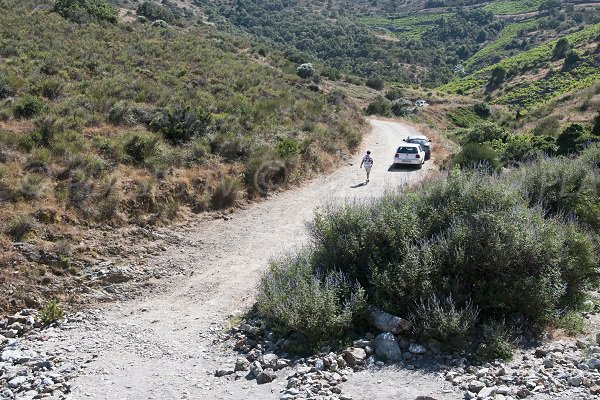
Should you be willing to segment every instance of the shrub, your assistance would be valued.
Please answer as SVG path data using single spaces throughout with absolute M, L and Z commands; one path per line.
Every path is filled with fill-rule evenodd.
M 591 133 L 592 133 L 592 135 L 600 137 L 600 111 L 598 111 L 593 121 L 593 125 Z
M 574 153 L 582 149 L 583 145 L 587 139 L 586 134 L 585 128 L 581 125 L 576 123 L 570 125 L 566 128 L 563 131 L 558 137 L 556 141 L 558 148 L 558 154 L 567 154 Z
M 218 208 L 224 208 L 234 206 L 241 199 L 243 184 L 238 178 L 229 176 L 223 176 L 221 180 L 215 189 L 212 195 L 211 200 L 213 207 Z
M 376 77 L 371 77 L 367 79 L 366 84 L 369 87 L 376 90 L 381 90 L 383 89 L 385 84 L 382 78 L 375 76 Z
M 488 359 L 497 360 L 495 359 L 509 360 L 511 359 L 515 348 L 515 344 L 512 338 L 512 329 L 503 321 L 491 320 L 483 324 L 481 331 L 482 331 L 482 342 L 478 350 L 478 354 Z
M 153 1 L 145 1 L 139 5 L 137 9 L 137 14 L 146 17 L 152 21 L 159 20 L 163 20 L 169 23 L 171 23 L 177 18 L 170 9 L 159 4 Z
M 403 117 L 401 116 L 406 116 L 408 115 L 414 111 L 414 107 L 412 102 L 406 99 L 400 98 L 392 103 L 391 112 L 396 116 Z
M 560 38 L 556 43 L 552 53 L 552 57 L 556 60 L 565 58 L 566 55 L 571 46 L 570 45 L 568 39 L 564 38 Z
M 149 157 L 155 154 L 157 150 L 158 139 L 147 134 L 139 133 L 134 133 L 125 139 L 123 147 L 125 153 L 133 163 L 142 164 Z
M 67 18 L 79 23 L 83 23 L 95 20 L 104 20 L 112 23 L 116 23 L 118 19 L 118 13 L 113 7 L 104 0 L 56 0 L 54 7 L 54 11 L 61 15 L 62 17 Z
M 386 92 L 385 96 L 388 100 L 393 101 L 397 100 L 403 97 L 404 95 L 403 91 L 401 89 L 397 88 L 392 88 Z
M 367 106 L 366 113 L 369 115 L 380 115 L 385 116 L 390 114 L 392 105 L 391 102 L 382 96 L 378 96 Z
M 259 285 L 257 304 L 259 313 L 266 317 L 269 321 L 282 329 L 295 331 L 303 335 L 308 341 L 312 343 L 325 339 L 336 339 L 352 328 L 354 322 L 363 317 L 365 302 L 365 295 L 363 289 L 359 286 L 350 282 L 343 274 L 336 272 L 325 274 L 314 273 L 306 261 L 300 257 L 295 259 L 288 259 L 272 264 L 269 272 L 263 276 Z
M 43 306 L 38 315 L 39 320 L 44 326 L 48 326 L 62 318 L 64 313 L 62 309 L 59 306 L 57 300 L 54 299 L 49 301 L 46 305 Z
M 594 143 L 582 151 L 580 157 L 581 160 L 586 163 L 597 168 L 600 168 L 600 143 Z
M 16 118 L 23 118 L 25 119 L 30 118 L 40 113 L 44 109 L 45 105 L 44 101 L 40 97 L 30 95 L 26 95 L 18 99 L 14 107 L 13 112 Z
M 275 151 L 278 156 L 283 159 L 289 159 L 294 158 L 298 156 L 300 152 L 300 144 L 295 140 L 291 138 L 285 138 L 280 140 L 275 147 Z
M 22 241 L 30 233 L 35 229 L 35 221 L 31 216 L 27 215 L 21 215 L 11 219 L 5 232 L 7 234 L 16 242 Z
M 581 57 L 575 50 L 572 50 L 568 51 L 565 57 L 563 65 L 563 70 L 569 70 L 571 69 L 580 61 Z
M 473 106 L 473 110 L 479 117 L 484 118 L 489 118 L 491 115 L 491 109 L 487 103 L 478 103 Z
M 586 326 L 586 320 L 580 312 L 574 311 L 567 311 L 562 315 L 557 318 L 556 322 L 556 326 L 561 329 L 565 331 L 568 335 L 574 336 L 579 335 L 585 332 Z
M 508 136 L 508 132 L 503 127 L 491 122 L 485 122 L 474 125 L 473 127 L 462 132 L 461 143 L 474 143 L 478 144 L 491 143 L 495 141 L 499 141 L 504 142 Z
M 162 133 L 167 141 L 174 145 L 178 145 L 189 142 L 193 138 L 207 134 L 212 118 L 210 113 L 198 110 L 192 110 L 190 106 L 183 106 L 181 105 L 171 110 L 163 110 L 158 117 L 153 120 L 150 125 L 152 128 Z
M 310 78 L 315 74 L 315 70 L 312 64 L 310 63 L 304 63 L 299 66 L 296 71 L 298 76 L 304 79 L 306 79 Z
M 569 160 L 547 159 L 520 168 L 510 174 L 516 180 L 532 206 L 538 204 L 542 206 L 549 215 L 569 215 L 577 217 L 579 221 L 597 230 L 600 229 L 600 194 L 598 190 L 600 186 L 600 175 L 597 168 L 590 162 L 588 157 L 577 161 Z
M 490 80 L 489 78 L 489 83 L 491 86 L 495 86 L 499 85 L 504 82 L 504 81 L 506 77 L 507 73 L 506 69 L 502 66 L 497 66 L 492 70 Z
M 0 75 L 0 100 L 9 97 L 14 96 L 15 92 L 4 75 Z
M 430 338 L 435 338 L 445 342 L 451 339 L 457 339 L 465 336 L 469 330 L 473 328 L 478 318 L 479 311 L 469 300 L 462 307 L 457 305 L 452 297 L 442 298 L 438 298 L 435 294 L 425 299 L 420 299 L 416 302 L 413 310 L 410 315 L 410 319 L 417 334 Z
M 35 199 L 41 197 L 42 193 L 44 189 L 43 184 L 45 180 L 45 176 L 41 174 L 37 173 L 33 173 L 27 175 L 24 181 L 23 181 L 19 190 L 19 193 L 23 199 L 28 200 Z
M 498 171 L 502 165 L 498 153 L 488 144 L 468 143 L 463 145 L 460 151 L 452 157 L 452 164 L 467 168 L 477 168 L 482 166 L 488 168 L 492 171 Z

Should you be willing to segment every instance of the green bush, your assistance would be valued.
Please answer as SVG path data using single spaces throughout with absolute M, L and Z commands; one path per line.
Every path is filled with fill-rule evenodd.
M 509 360 L 512 358 L 515 347 L 515 342 L 512 338 L 513 335 L 511 327 L 503 321 L 491 320 L 483 324 L 481 331 L 482 331 L 482 342 L 478 350 L 478 354 L 484 358 L 496 360 L 496 359 Z
M 64 313 L 58 304 L 57 300 L 53 299 L 54 300 L 50 300 L 46 305 L 45 304 L 39 312 L 38 317 L 39 321 L 45 326 L 48 326 L 62 318 Z
M 201 136 L 206 135 L 212 120 L 212 117 L 210 113 L 198 110 L 192 110 L 190 106 L 185 106 L 181 105 L 171 110 L 163 110 L 159 116 L 150 123 L 150 127 L 162 133 L 166 140 L 175 145 L 180 145 L 188 142 L 194 138 Z
M 473 106 L 473 110 L 479 117 L 484 118 L 489 118 L 491 115 L 491 109 L 487 103 L 478 103 Z
M 595 136 L 600 137 L 600 111 L 598 111 L 593 121 L 593 125 L 591 133 Z
M 508 136 L 507 130 L 497 124 L 490 122 L 484 122 L 477 124 L 470 128 L 463 131 L 461 137 L 461 143 L 474 143 L 478 144 L 491 143 L 495 141 L 499 141 L 504 142 Z
M 392 105 L 391 109 L 392 113 L 396 116 L 402 117 L 408 115 L 414 111 L 414 106 L 412 102 L 406 99 L 400 98 L 393 102 Z
M 597 167 L 590 163 L 588 157 L 577 160 L 545 159 L 514 171 L 510 174 L 520 186 L 527 197 L 531 206 L 538 204 L 542 206 L 549 215 L 569 215 L 577 217 L 579 221 L 600 232 L 600 174 Z M 591 151 L 587 155 L 593 155 Z
M 17 100 L 13 110 L 14 115 L 16 118 L 20 118 L 27 119 L 37 115 L 44 109 L 45 105 L 44 101 L 40 98 L 36 96 L 29 95 L 25 95 Z
M 116 23 L 118 19 L 118 13 L 107 1 L 103 0 L 56 0 L 54 6 L 54 11 L 61 15 L 62 17 L 67 18 L 79 23 L 85 23 L 94 20 L 104 20 L 112 23 Z
M 259 285 L 259 292 L 257 301 L 258 311 L 274 324 L 282 329 L 295 331 L 303 335 L 311 343 L 326 339 L 336 339 L 352 328 L 352 324 L 363 317 L 365 305 L 365 294 L 361 287 L 352 283 L 343 274 L 334 272 L 325 274 L 316 273 L 306 261 L 300 257 L 295 259 L 288 259 L 272 264 L 269 272 L 263 276 Z
M 584 162 L 596 168 L 600 168 L 600 143 L 594 143 L 586 148 L 581 152 L 580 159 Z
M 385 116 L 389 115 L 391 111 L 392 103 L 382 96 L 378 96 L 367 106 L 366 113 L 369 115 L 380 115 Z
M 312 78 L 316 71 L 311 63 L 305 63 L 300 65 L 297 69 L 297 75 L 302 78 L 305 79 Z
M 142 133 L 135 133 L 128 136 L 124 141 L 123 148 L 125 153 L 133 163 L 142 164 L 148 158 L 154 155 L 157 150 L 158 139 L 150 135 Z
M 585 129 L 582 125 L 578 124 L 571 124 L 563 130 L 556 140 L 556 144 L 558 145 L 558 150 L 559 154 L 566 154 L 575 153 L 581 149 L 586 139 L 586 133 Z
M 425 337 L 438 339 L 444 342 L 464 338 L 467 334 L 475 325 L 477 321 L 479 312 L 477 308 L 469 300 L 462 306 L 457 305 L 451 296 L 440 299 L 436 295 L 432 295 L 425 299 L 421 298 L 417 301 L 409 318 L 416 333 Z
M 0 100 L 9 97 L 14 96 L 15 92 L 4 75 L 0 75 Z
M 5 233 L 9 235 L 14 241 L 19 242 L 25 239 L 29 233 L 33 232 L 36 226 L 34 219 L 28 215 L 21 215 L 14 218 L 10 220 L 6 229 L 5 228 Z
M 367 79 L 366 84 L 366 86 L 376 90 L 381 90 L 383 89 L 385 84 L 382 78 L 375 76 L 376 77 L 371 77 Z
M 502 167 L 502 163 L 498 154 L 493 147 L 486 143 L 482 144 L 476 143 L 468 143 L 463 145 L 460 151 L 452 157 L 452 164 L 460 166 L 464 168 L 477 168 L 481 166 L 488 168 L 492 171 L 497 171 Z
M 152 21 L 159 20 L 163 20 L 169 23 L 175 22 L 176 17 L 172 11 L 168 8 L 161 5 L 153 1 L 145 1 L 139 5 L 137 9 L 137 14 L 146 17 Z
M 402 89 L 398 88 L 392 88 L 386 92 L 385 96 L 388 100 L 393 101 L 397 100 L 403 97 L 404 97 L 404 93 Z
M 448 177 L 429 182 L 424 186 L 404 190 L 400 193 L 388 193 L 383 198 L 363 203 L 324 207 L 309 226 L 311 240 L 306 252 L 292 262 L 275 263 L 273 269 L 285 282 L 271 278 L 269 290 L 261 288 L 262 303 L 272 301 L 287 309 L 293 308 L 293 315 L 277 320 L 286 327 L 289 321 L 315 320 L 315 309 L 304 310 L 328 274 L 343 274 L 348 289 L 354 281 L 362 286 L 372 303 L 397 315 L 411 315 L 418 333 L 444 340 L 464 334 L 473 326 L 482 325 L 491 333 L 484 334 L 485 354 L 490 357 L 505 357 L 510 351 L 510 340 L 494 322 L 504 318 L 508 322 L 516 315 L 534 325 L 550 323 L 563 308 L 576 309 L 582 305 L 585 293 L 597 284 L 596 270 L 599 260 L 598 243 L 576 224 L 548 214 L 543 207 L 544 201 L 533 201 L 521 180 L 526 178 L 518 174 L 489 175 L 481 171 L 466 172 L 453 169 Z M 297 299 L 298 276 L 302 277 L 302 289 L 312 295 Z M 271 311 L 263 309 L 265 316 Z
M 277 155 L 283 159 L 287 159 L 294 158 L 298 156 L 300 152 L 300 144 L 292 138 L 285 138 L 280 140 L 275 147 L 275 151 Z

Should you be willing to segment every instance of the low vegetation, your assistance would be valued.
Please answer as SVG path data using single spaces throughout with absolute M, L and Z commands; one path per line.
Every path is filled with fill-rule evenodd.
M 576 159 L 545 159 L 527 163 L 514 170 L 500 174 L 490 174 L 488 169 L 452 170 L 447 178 L 441 177 L 421 186 L 402 190 L 368 202 L 329 207 L 319 212 L 310 226 L 311 245 L 296 257 L 275 262 L 260 284 L 258 306 L 264 316 L 281 329 L 297 331 L 311 340 L 330 339 L 364 327 L 361 312 L 363 290 L 367 301 L 397 315 L 411 317 L 416 335 L 435 338 L 454 346 L 468 339 L 483 357 L 509 357 L 513 346 L 512 333 L 515 329 L 532 331 L 552 324 L 566 312 L 581 309 L 586 297 L 586 291 L 597 286 L 600 263 L 598 241 L 600 209 L 599 169 L 591 160 L 597 158 L 599 147 L 591 147 Z M 308 326 L 304 321 L 323 322 L 319 330 L 306 334 Z M 332 324 L 329 330 L 326 322 L 341 320 L 345 324 Z M 332 292 L 330 283 L 333 276 L 338 288 Z M 326 298 L 328 306 L 317 309 L 312 305 L 324 304 Z M 284 312 L 273 312 L 276 306 Z M 361 294 L 360 301 L 353 294 Z

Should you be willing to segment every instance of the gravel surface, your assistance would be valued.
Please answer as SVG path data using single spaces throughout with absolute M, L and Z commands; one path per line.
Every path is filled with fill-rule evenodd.
M 45 342 L 46 347 L 58 346 L 69 349 L 68 360 L 86 360 L 85 367 L 71 381 L 71 398 L 124 399 L 277 399 L 286 382 L 277 378 L 271 383 L 259 385 L 254 381 L 238 380 L 231 381 L 215 378 L 215 370 L 226 363 L 234 363 L 231 353 L 221 352 L 215 343 L 226 327 L 254 303 L 256 285 L 270 258 L 286 253 L 303 244 L 307 238 L 305 225 L 311 218 L 315 210 L 332 201 L 359 201 L 378 196 L 390 189 L 422 180 L 435 169 L 431 160 L 421 169 L 390 169 L 395 149 L 413 128 L 390 121 L 372 120 L 373 132 L 365 138 L 362 151 L 371 150 L 375 162 L 368 185 L 364 184 L 364 170 L 359 169 L 361 154 L 333 174 L 317 179 L 300 188 L 275 195 L 264 201 L 232 215 L 231 219 L 200 220 L 190 229 L 185 230 L 185 241 L 170 245 L 159 254 L 148 258 L 146 263 L 167 271 L 178 271 L 178 276 L 164 285 L 133 300 L 116 303 L 103 309 L 85 323 L 76 325 Z M 353 398 L 412 399 L 420 395 L 442 399 L 461 398 L 440 374 L 388 369 L 376 374 L 362 373 L 350 378 L 346 384 Z

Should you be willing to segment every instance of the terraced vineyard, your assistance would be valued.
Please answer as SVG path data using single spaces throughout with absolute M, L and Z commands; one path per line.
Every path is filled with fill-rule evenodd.
M 511 15 L 527 13 L 537 11 L 543 0 L 502 0 L 498 1 L 491 2 L 484 7 L 485 10 L 491 11 L 495 14 L 502 15 Z
M 540 79 L 523 79 L 519 82 L 511 82 L 510 77 L 505 85 L 505 94 L 501 94 L 496 98 L 495 103 L 517 106 L 529 109 L 573 89 L 590 86 L 594 82 L 600 79 L 599 57 L 596 51 L 583 49 L 585 46 L 595 41 L 600 33 L 600 24 L 595 24 L 565 37 L 568 41 L 579 53 L 580 59 L 573 67 L 555 71 L 556 63 L 552 64 L 552 52 L 558 40 L 554 40 L 481 69 L 465 77 L 457 79 L 438 88 L 442 91 L 450 93 L 469 94 L 476 94 L 484 88 L 493 89 L 488 85 L 493 70 L 497 68 L 505 69 L 508 77 L 526 74 L 544 74 Z

